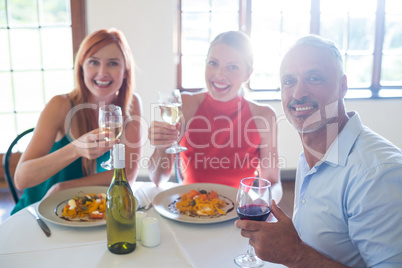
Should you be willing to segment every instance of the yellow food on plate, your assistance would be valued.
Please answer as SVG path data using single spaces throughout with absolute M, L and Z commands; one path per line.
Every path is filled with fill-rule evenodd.
M 191 191 L 182 195 L 180 199 L 176 204 L 176 209 L 178 209 L 180 213 L 185 214 L 188 216 L 212 216 L 225 215 L 226 213 L 222 208 L 227 205 L 225 201 L 218 198 L 218 194 L 214 191 L 208 192 L 204 190 L 197 191 L 192 189 Z
M 77 218 L 101 219 L 105 219 L 106 213 L 106 196 L 103 192 L 99 194 L 85 194 L 81 196 L 76 196 L 68 201 L 63 210 L 62 217 L 71 219 L 79 217 Z

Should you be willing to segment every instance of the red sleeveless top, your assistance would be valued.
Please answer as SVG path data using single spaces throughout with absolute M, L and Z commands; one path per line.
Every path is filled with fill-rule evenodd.
M 228 102 L 222 102 L 215 100 L 207 93 L 195 115 L 187 124 L 187 128 L 181 141 L 180 145 L 188 148 L 188 150 L 180 153 L 179 167 L 184 184 L 199 183 L 215 183 L 222 184 L 238 188 L 241 179 L 247 177 L 254 177 L 260 162 L 259 157 L 259 146 L 261 139 L 247 101 L 241 95 Z

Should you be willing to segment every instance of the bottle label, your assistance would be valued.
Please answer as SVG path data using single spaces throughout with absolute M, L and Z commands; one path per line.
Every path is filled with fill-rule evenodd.
M 120 169 L 125 168 L 125 145 L 123 144 L 115 144 L 113 147 L 113 160 L 114 168 Z

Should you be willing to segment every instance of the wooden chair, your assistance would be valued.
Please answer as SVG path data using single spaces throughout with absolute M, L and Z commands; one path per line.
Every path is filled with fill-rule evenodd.
M 20 191 L 15 188 L 13 177 L 11 174 L 10 169 L 10 160 L 13 148 L 20 140 L 22 138 L 28 134 L 32 132 L 33 132 L 34 128 L 31 128 L 27 130 L 18 135 L 12 142 L 9 147 L 6 153 L 3 157 L 3 162 L 4 176 L 6 180 L 15 203 L 17 203 L 19 199 L 21 194 Z

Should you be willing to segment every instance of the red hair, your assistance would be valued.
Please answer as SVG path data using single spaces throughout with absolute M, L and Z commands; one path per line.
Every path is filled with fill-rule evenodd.
M 125 62 L 125 71 L 126 77 L 123 82 L 121 87 L 118 92 L 117 97 L 113 104 L 121 106 L 124 118 L 129 117 L 130 105 L 134 88 L 134 69 L 133 71 L 134 62 L 131 50 L 124 35 L 120 30 L 113 28 L 101 29 L 87 36 L 82 42 L 76 55 L 74 69 L 75 87 L 69 96 L 73 102 L 74 106 L 81 104 L 87 103 L 91 93 L 86 86 L 84 81 L 83 66 L 84 61 L 102 48 L 113 43 L 119 47 L 123 55 Z M 98 127 L 96 116 L 93 109 L 81 109 L 75 113 L 78 120 L 78 131 L 80 136 Z M 85 158 L 82 158 L 83 170 L 85 176 L 96 172 L 95 165 L 96 160 L 89 160 Z

